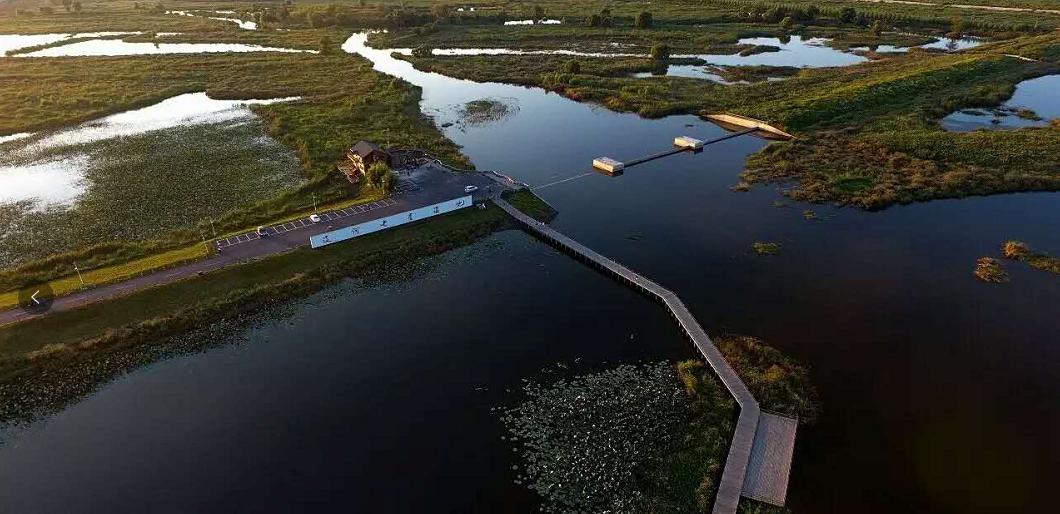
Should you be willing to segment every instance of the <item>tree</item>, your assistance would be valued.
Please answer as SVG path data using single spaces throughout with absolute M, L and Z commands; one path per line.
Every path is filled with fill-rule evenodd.
M 786 11 L 781 7 L 775 6 L 771 7 L 764 12 L 762 16 L 763 21 L 771 23 L 778 23 L 786 16 Z
M 875 20 L 870 29 L 870 32 L 873 36 L 878 37 L 880 36 L 883 30 L 883 26 L 880 20 Z
M 533 20 L 541 20 L 545 19 L 546 11 L 544 7 L 538 6 L 534 6 L 533 11 Z
M 451 14 L 451 6 L 444 4 L 436 4 L 431 7 L 431 11 L 434 16 L 436 20 L 441 21 L 449 18 Z
M 848 7 L 844 7 L 840 12 L 839 20 L 844 23 L 852 23 L 856 20 L 857 16 L 857 12 L 855 9 Z
M 573 60 L 566 63 L 564 68 L 567 73 L 574 74 L 581 74 L 581 69 L 580 62 L 576 60 Z
M 951 34 L 956 37 L 960 37 L 964 32 L 965 28 L 963 19 L 959 16 L 954 16 L 951 21 Z
M 333 42 L 329 36 L 325 35 L 320 38 L 318 45 L 319 53 L 322 55 L 329 55 L 333 54 L 335 50 Z
M 781 20 L 779 24 L 782 29 L 786 31 L 790 30 L 794 26 L 794 22 L 791 16 L 786 16 Z
M 669 46 L 665 44 L 659 43 L 655 43 L 651 48 L 650 54 L 652 58 L 657 61 L 666 61 L 670 58 L 670 54 L 671 50 Z
M 426 45 L 420 45 L 412 50 L 412 55 L 415 57 L 425 58 L 426 57 L 431 57 L 433 54 L 433 49 Z
M 646 29 L 651 27 L 653 22 L 653 18 L 651 13 L 647 11 L 644 11 L 637 14 L 635 18 L 635 27 L 641 29 Z
M 585 19 L 585 24 L 590 27 L 598 27 L 602 25 L 602 17 L 598 14 L 592 14 Z
M 365 180 L 368 185 L 386 190 L 392 189 L 395 181 L 394 173 L 384 161 L 376 161 L 368 167 L 365 173 Z

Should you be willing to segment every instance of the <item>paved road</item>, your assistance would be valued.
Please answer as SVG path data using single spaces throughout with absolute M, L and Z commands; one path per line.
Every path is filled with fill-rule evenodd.
M 498 181 L 482 173 L 453 173 L 433 164 L 424 167 L 401 174 L 396 194 L 384 200 L 336 211 L 321 212 L 321 223 L 313 223 L 307 218 L 268 227 L 266 231 L 269 235 L 263 238 L 252 232 L 219 240 L 210 244 L 221 249 L 219 254 L 203 260 L 111 284 L 56 298 L 50 309 L 41 315 L 16 308 L 0 312 L 0 326 L 113 298 L 216 270 L 237 263 L 286 252 L 299 247 L 308 246 L 310 236 L 429 205 L 464 195 L 465 185 L 476 185 L 481 189 L 474 194 L 475 201 L 484 201 L 490 193 L 499 191 Z

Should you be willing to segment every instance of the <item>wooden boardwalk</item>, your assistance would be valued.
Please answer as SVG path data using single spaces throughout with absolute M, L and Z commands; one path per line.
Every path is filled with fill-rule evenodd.
M 605 256 L 600 254 L 516 209 L 503 199 L 493 198 L 495 203 L 537 236 L 664 304 L 735 399 L 740 409 L 736 426 L 725 463 L 712 512 L 716 514 L 732 514 L 736 512 L 742 493 L 761 413 L 756 400 L 719 350 L 676 294 Z

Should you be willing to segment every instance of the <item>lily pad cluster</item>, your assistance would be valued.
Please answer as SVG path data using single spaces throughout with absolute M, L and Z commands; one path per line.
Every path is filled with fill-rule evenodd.
M 602 372 L 558 380 L 551 384 L 527 383 L 524 389 L 527 400 L 504 413 L 503 420 L 522 454 L 523 468 L 518 480 L 539 493 L 545 512 L 580 513 L 624 512 L 688 512 L 699 503 L 692 499 L 706 470 L 702 467 L 713 459 L 694 458 L 690 469 L 687 457 L 691 457 L 695 411 L 692 397 L 684 389 L 672 363 L 661 362 L 641 365 L 622 365 Z M 726 418 L 732 413 L 730 404 L 724 412 Z

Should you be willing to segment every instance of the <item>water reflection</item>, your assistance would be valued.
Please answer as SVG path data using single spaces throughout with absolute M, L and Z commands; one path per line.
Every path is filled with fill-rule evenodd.
M 837 50 L 826 45 L 828 39 L 822 38 L 803 39 L 800 35 L 784 39 L 767 37 L 745 38 L 738 41 L 738 45 L 773 46 L 780 51 L 758 53 L 751 55 L 727 54 L 677 54 L 672 57 L 679 58 L 699 58 L 709 64 L 731 66 L 785 66 L 811 68 L 847 66 L 867 61 L 866 57 Z M 650 57 L 646 54 L 627 52 L 593 52 L 570 50 L 524 50 L 508 48 L 446 48 L 433 50 L 434 55 L 452 56 L 499 55 L 565 55 L 579 57 Z M 687 74 L 682 76 L 700 76 L 699 72 L 691 70 L 697 66 L 669 66 L 673 74 Z M 411 55 L 411 49 L 388 49 L 388 51 Z
M 236 11 L 227 10 L 209 11 L 188 11 L 174 10 L 172 11 L 166 11 L 165 14 L 194 17 L 204 17 L 209 19 L 234 23 L 240 28 L 246 30 L 257 30 L 257 23 L 253 21 L 247 21 L 239 18 L 220 16 L 210 16 L 210 13 L 224 15 L 236 15 Z
M 87 187 L 83 172 L 89 164 L 89 157 L 82 155 L 23 165 L 0 165 L 0 205 L 24 202 L 34 202 L 34 209 L 43 209 L 61 206 L 69 207 L 84 193 Z
M 150 106 L 109 116 L 68 129 L 46 134 L 15 134 L 0 142 L 0 204 L 30 201 L 38 203 L 38 207 L 71 206 L 85 190 L 85 174 L 92 161 L 76 147 L 90 143 L 142 134 L 176 127 L 237 121 L 251 118 L 254 114 L 246 106 L 296 101 L 298 97 L 257 100 L 218 100 L 209 98 L 206 93 L 191 93 L 170 98 Z
M 93 33 L 57 33 L 30 35 L 8 34 L 0 34 L 0 56 L 4 56 L 7 52 L 28 47 L 57 43 L 67 39 L 108 37 L 126 35 L 137 35 L 143 32 L 95 32 Z
M 1014 95 L 999 108 L 989 109 L 968 109 L 952 113 L 941 121 L 942 127 L 952 131 L 968 131 L 978 129 L 1013 129 L 1049 125 L 1052 119 L 1060 118 L 1060 80 L 1060 75 L 1050 75 L 1024 81 L 1017 85 Z M 1029 118 L 1035 114 L 1038 119 Z
M 931 43 L 921 45 L 916 48 L 940 50 L 951 52 L 961 51 L 979 46 L 983 44 L 984 40 L 977 38 L 962 38 L 958 39 L 948 38 L 940 38 Z M 890 45 L 877 45 L 873 46 L 852 47 L 848 51 L 857 52 L 863 52 L 872 51 L 880 53 L 905 53 L 909 51 L 910 47 L 906 47 Z
M 252 52 L 317 53 L 316 51 L 274 47 L 267 47 L 259 45 L 230 43 L 171 43 L 129 42 L 118 40 L 90 40 L 44 49 L 32 53 L 17 54 L 21 57 L 60 57 L 105 56 L 155 55 L 164 54 L 191 54 L 233 52 L 239 53 Z
M 557 25 L 562 23 L 562 21 L 557 19 L 548 19 L 536 20 L 528 19 L 526 20 L 513 20 L 504 22 L 504 26 L 531 25 Z

